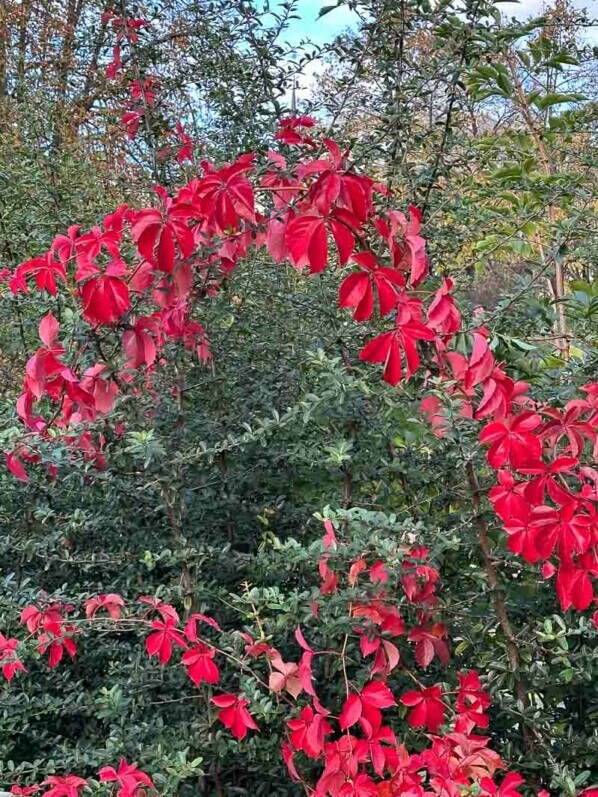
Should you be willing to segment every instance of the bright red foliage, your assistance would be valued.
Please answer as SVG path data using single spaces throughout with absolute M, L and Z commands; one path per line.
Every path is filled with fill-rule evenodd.
M 367 362 L 384 364 L 383 379 L 395 387 L 404 376 L 407 380 L 417 371 L 420 365 L 420 358 L 417 347 L 417 340 L 434 340 L 434 332 L 423 323 L 422 316 L 422 301 L 409 297 L 405 290 L 399 295 L 396 310 L 395 327 L 393 331 L 384 333 L 368 343 L 360 353 L 360 358 Z
M 150 657 L 158 656 L 160 663 L 163 667 L 169 662 L 172 656 L 173 649 L 173 645 L 186 648 L 187 644 L 182 633 L 176 629 L 175 623 L 172 619 L 168 618 L 165 622 L 156 620 L 151 623 L 151 627 L 155 631 L 147 637 L 145 645 L 148 653 Z
M 358 264 L 362 270 L 351 274 L 345 278 L 339 289 L 339 307 L 356 307 L 353 317 L 357 322 L 368 320 L 372 315 L 374 308 L 374 291 L 377 291 L 380 312 L 380 316 L 385 316 L 395 309 L 399 296 L 399 289 L 405 287 L 405 280 L 401 273 L 394 269 L 378 266 L 375 256 L 370 252 L 361 252 L 352 256 L 352 260 Z
M 83 788 L 88 785 L 86 780 L 73 774 L 69 774 L 65 776 L 49 776 L 42 785 L 50 787 L 44 793 L 43 797 L 79 797 L 79 791 Z
M 85 602 L 85 611 L 88 618 L 94 617 L 97 612 L 102 609 L 106 611 L 112 620 L 119 620 L 122 608 L 126 605 L 123 599 L 120 595 L 113 593 L 99 595 L 97 598 L 90 599 Z
M 462 321 L 447 279 L 424 302 L 421 286 L 429 270 L 419 211 L 411 206 L 407 215 L 388 207 L 387 191 L 356 171 L 335 142 L 322 140 L 323 157 L 315 157 L 314 120 L 302 117 L 283 120 L 276 140 L 303 152 L 298 163 L 271 152 L 264 173 L 255 179 L 259 166 L 251 153 L 219 168 L 203 161 L 200 174 L 171 196 L 158 187 L 158 207 L 120 208 L 88 232 L 73 226 L 55 239 L 47 252 L 16 267 L 9 284 L 12 292 L 27 292 L 32 277 L 38 289 L 57 296 L 59 284 L 76 302 L 101 361 L 85 361 L 80 350 L 59 345 L 59 324 L 49 312 L 38 327 L 41 346 L 28 360 L 17 410 L 30 433 L 7 457 L 7 466 L 20 481 L 28 478 L 24 463 L 38 464 L 35 438 L 46 444 L 58 434 L 71 450 L 102 466 L 102 444 L 83 426 L 110 412 L 122 393 L 151 388 L 167 343 L 178 341 L 204 361 L 210 358 L 206 332 L 195 316 L 198 300 L 211 297 L 252 248 L 267 246 L 274 259 L 315 274 L 324 271 L 333 259 L 332 242 L 341 268 L 352 260 L 360 269 L 344 277 L 339 290 L 339 306 L 353 308 L 356 322 L 392 315 L 392 326 L 369 341 L 359 354 L 363 361 L 383 364 L 383 380 L 394 386 L 426 367 L 445 379 L 447 396 L 460 404 L 463 417 L 486 423 L 479 436 L 498 479 L 489 496 L 507 532 L 509 549 L 531 563 L 543 561 L 546 578 L 556 573 L 556 590 L 563 609 L 586 610 L 594 600 L 593 580 L 598 574 L 598 473 L 589 465 L 598 447 L 598 385 L 582 387 L 585 396 L 560 408 L 533 404 L 527 383 L 515 382 L 495 359 L 483 327 L 471 332 L 469 355 L 449 349 Z M 394 598 L 384 589 L 389 577 L 387 563 L 353 560 L 346 583 L 355 588 L 369 577 L 371 591 L 346 607 L 363 658 L 373 657 L 367 683 L 348 681 L 338 715 L 321 704 L 317 694 L 317 656 L 344 653 L 312 650 L 299 630 L 296 638 L 303 651 L 299 662 L 285 661 L 267 640 L 247 636 L 246 659 L 268 661 L 268 688 L 285 700 L 303 700 L 289 720 L 282 754 L 293 779 L 302 780 L 299 759 L 304 755 L 322 765 L 314 797 L 454 795 L 472 788 L 492 797 L 515 797 L 522 780 L 511 772 L 498 785 L 494 779 L 503 762 L 473 730 L 487 727 L 489 699 L 476 672 L 459 675 L 455 723 L 447 721 L 448 697 L 439 686 L 421 686 L 398 699 L 408 710 L 408 723 L 433 733 L 430 746 L 411 756 L 384 723 L 383 710 L 396 706 L 396 698 L 385 681 L 403 664 L 399 645 L 413 643 L 416 663 L 425 670 L 436 657 L 443 665 L 450 659 L 446 627 L 436 619 L 438 574 L 424 549 L 408 551 L 397 579 L 407 604 L 418 608 L 418 625 L 408 628 Z M 148 596 L 138 600 L 149 607 L 137 621 L 146 633 L 146 651 L 165 667 L 177 646 L 185 651 L 180 659 L 194 685 L 217 684 L 221 676 L 215 658 L 222 649 L 197 637 L 199 621 L 210 635 L 221 630 L 215 620 L 197 613 L 188 618 L 182 632 L 175 607 Z M 25 607 L 21 620 L 52 668 L 77 653 L 73 637 L 82 631 L 65 620 L 73 608 L 41 598 L 39 605 Z M 239 740 L 258 727 L 244 697 L 228 692 L 211 697 L 220 721 Z M 313 614 L 329 595 L 337 594 L 345 577 L 333 564 L 338 545 L 335 527 L 328 521 L 319 568 L 322 581 Z M 157 82 L 149 78 L 131 85 L 131 105 L 122 118 L 131 137 L 158 100 Z M 99 780 L 117 783 L 119 797 L 138 795 L 140 787 L 154 788 L 149 776 L 123 760 L 118 769 L 102 768 Z M 85 602 L 88 621 L 124 621 L 124 599 L 110 592 Z M 0 664 L 7 681 L 25 669 L 17 654 L 19 641 L 0 636 Z M 46 797 L 76 797 L 86 781 L 74 775 L 48 777 Z M 146 22 L 113 17 L 118 46 L 132 41 Z M 439 436 L 445 432 L 442 401 L 436 396 L 426 405 Z M 191 157 L 191 141 L 178 126 L 179 162 Z M 101 342 L 116 340 L 114 362 L 104 361 Z M 122 60 L 117 48 L 109 72 L 116 76 Z M 17 786 L 17 795 L 39 788 Z
M 219 708 L 218 716 L 221 722 L 226 726 L 237 739 L 241 740 L 246 736 L 248 729 L 259 730 L 258 727 L 246 708 L 248 701 L 243 698 L 230 693 L 226 693 L 219 696 L 211 698 L 211 702 Z
M 203 682 L 214 684 L 218 683 L 219 679 L 219 671 L 217 666 L 213 660 L 215 655 L 215 650 L 202 642 L 199 642 L 184 653 L 181 660 L 182 664 L 186 667 L 188 675 L 195 685 L 198 686 Z
M 100 782 L 116 782 L 118 786 L 116 797 L 143 797 L 144 791 L 143 786 L 153 789 L 155 789 L 153 782 L 147 774 L 139 769 L 135 763 L 129 764 L 124 758 L 119 762 L 118 770 L 110 766 L 102 768 L 99 772 L 99 778 Z
M 420 727 L 425 726 L 431 733 L 436 733 L 439 727 L 444 721 L 446 707 L 442 699 L 442 691 L 440 687 L 435 686 L 416 691 L 409 691 L 401 696 L 400 701 L 402 704 L 411 708 L 408 717 L 408 722 L 414 727 Z
M 19 642 L 16 638 L 7 638 L 0 632 L 0 667 L 3 675 L 9 683 L 18 671 L 27 672 L 17 653 Z

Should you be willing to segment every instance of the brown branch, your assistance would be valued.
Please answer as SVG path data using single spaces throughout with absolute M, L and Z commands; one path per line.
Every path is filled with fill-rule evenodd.
M 17 76 L 16 89 L 15 94 L 18 100 L 22 100 L 25 95 L 25 82 L 26 64 L 27 42 L 27 33 L 29 26 L 32 10 L 32 4 L 31 0 L 24 0 L 21 11 L 20 27 L 19 32 L 17 66 L 16 72 Z
M 354 476 L 352 467 L 349 461 L 342 466 L 343 478 L 341 503 L 342 509 L 348 509 L 352 506 L 354 487 Z M 354 440 L 357 436 L 359 425 L 358 420 L 349 420 L 347 428 L 347 439 Z
M 471 20 L 466 30 L 466 35 L 460 51 L 458 66 L 452 77 L 445 114 L 445 122 L 441 142 L 436 154 L 431 175 L 426 188 L 422 205 L 422 214 L 425 218 L 429 204 L 431 193 L 434 188 L 445 152 L 450 132 L 454 106 L 457 99 L 457 93 L 463 69 L 467 62 L 468 52 L 468 47 L 473 36 L 475 23 L 479 6 L 479 1 L 474 6 L 471 15 Z
M 174 502 L 169 493 L 167 485 L 163 482 L 160 482 L 160 489 L 164 502 L 173 537 L 178 546 L 182 549 L 183 543 L 183 537 L 181 529 L 179 512 L 175 508 Z M 195 611 L 195 600 L 192 576 L 187 561 L 183 561 L 181 565 L 181 582 L 186 598 L 190 598 L 190 606 L 185 605 L 185 607 L 190 613 Z
M 221 481 L 220 492 L 223 503 L 226 516 L 227 538 L 228 542 L 232 544 L 235 534 L 235 528 L 231 511 L 229 478 L 228 473 L 228 460 L 224 449 L 217 454 L 215 460 L 220 472 Z M 226 414 L 226 409 L 222 391 L 222 380 L 216 378 L 216 366 L 213 358 L 211 364 L 212 375 L 214 379 L 216 402 L 217 400 L 217 416 L 220 421 L 223 421 Z
M 530 106 L 517 70 L 517 62 L 514 53 L 510 51 L 507 55 L 507 62 L 510 70 L 518 105 L 526 125 L 535 143 L 542 168 L 546 177 L 550 177 L 554 171 L 542 137 L 537 128 L 531 111 Z M 560 337 L 558 344 L 559 351 L 565 360 L 569 359 L 569 346 L 567 338 L 567 325 L 563 301 L 565 284 L 563 264 L 555 257 L 554 262 L 554 284 L 550 282 L 555 306 L 556 316 L 555 330 Z M 540 234 L 536 231 L 535 239 L 542 262 L 546 263 L 547 259 Z M 554 207 L 551 203 L 548 207 L 548 216 L 551 223 L 555 223 Z

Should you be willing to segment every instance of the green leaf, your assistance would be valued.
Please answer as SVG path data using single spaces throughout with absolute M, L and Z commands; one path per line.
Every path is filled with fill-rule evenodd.
M 497 84 L 502 91 L 505 96 L 511 96 L 513 89 L 512 83 L 506 74 L 499 73 L 497 77 Z
M 517 254 L 523 257 L 528 256 L 532 253 L 533 247 L 526 241 L 518 239 L 511 239 L 508 243 L 508 248 L 515 252 Z
M 576 359 L 582 361 L 586 359 L 586 353 L 580 348 L 572 344 L 569 347 L 569 353 L 571 357 Z
M 564 64 L 573 65 L 578 66 L 580 62 L 575 56 L 570 53 L 563 52 L 553 56 L 550 60 L 546 62 L 546 66 L 556 66 Z
M 538 98 L 535 102 L 535 104 L 540 110 L 544 110 L 555 105 L 568 103 L 572 103 L 584 101 L 588 99 L 584 94 L 578 93 L 560 93 L 556 92 Z
M 491 66 L 479 65 L 472 74 L 478 74 L 486 79 L 496 79 L 498 75 L 497 70 Z
M 514 346 L 519 349 L 523 351 L 536 351 L 538 347 L 534 345 L 526 343 L 526 342 L 521 340 L 517 338 L 508 338 L 509 342 Z
M 499 236 L 495 234 L 492 234 L 480 240 L 473 246 L 476 251 L 484 251 L 492 248 L 498 244 L 500 240 Z
M 515 166 L 508 166 L 496 170 L 491 174 L 492 178 L 496 179 L 515 178 L 523 178 L 523 171 L 521 167 Z

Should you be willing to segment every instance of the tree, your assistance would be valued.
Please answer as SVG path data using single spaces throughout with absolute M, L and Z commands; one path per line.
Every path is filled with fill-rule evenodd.
M 450 778 L 475 778 L 484 794 L 495 794 L 498 757 L 477 741 L 466 749 L 450 733 L 454 717 L 427 754 L 421 728 L 437 731 L 454 705 L 462 734 L 485 725 L 489 698 L 470 670 L 479 670 L 494 697 L 492 726 L 498 750 L 522 769 L 532 786 L 543 784 L 573 794 L 586 784 L 595 761 L 590 730 L 592 646 L 596 635 L 587 619 L 592 570 L 592 477 L 574 461 L 587 454 L 596 432 L 591 388 L 584 399 L 572 391 L 588 366 L 570 361 L 557 376 L 544 354 L 500 330 L 493 315 L 461 318 L 448 281 L 424 279 L 428 264 L 416 209 L 404 216 L 331 142 L 321 144 L 309 118 L 285 120 L 276 137 L 291 149 L 257 163 L 245 157 L 222 169 L 207 166 L 201 177 L 142 208 L 119 208 L 94 228 L 57 237 L 46 256 L 24 261 L 10 276 L 10 293 L 33 295 L 33 343 L 19 412 L 30 432 L 10 431 L 9 466 L 21 484 L 6 480 L 6 560 L 20 552 L 20 570 L 6 583 L 4 661 L 11 679 L 4 757 L 17 764 L 6 783 L 52 778 L 47 789 L 78 789 L 80 775 L 135 790 L 149 779 L 163 792 L 194 790 L 199 776 L 205 794 L 232 788 L 296 793 L 292 780 L 282 780 L 277 740 L 288 730 L 284 758 L 291 773 L 335 792 L 381 792 L 397 786 L 393 734 L 404 736 L 432 774 L 448 748 L 457 760 Z M 338 508 L 324 510 L 325 539 L 308 516 L 332 496 Z M 542 558 L 546 577 L 558 566 L 557 591 L 540 585 L 536 561 Z M 18 644 L 16 597 L 30 638 L 23 651 Z M 316 274 L 310 279 L 273 264 L 284 257 Z M 520 510 L 522 493 L 539 510 L 524 528 Z M 334 305 L 340 287 L 340 303 L 350 309 L 367 335 Z M 182 296 L 192 299 L 191 312 L 173 313 Z M 482 760 L 477 771 L 467 770 L 467 752 Z M 517 775 L 508 775 L 500 791 L 518 787 Z M 58 776 L 48 773 L 48 759 L 59 757 Z M 533 385 L 525 390 L 520 376 L 534 370 Z M 522 399 L 527 393 L 537 403 L 529 413 Z M 337 257 L 345 264 L 340 277 L 331 266 Z M 76 677 L 70 678 L 69 656 L 75 655 Z M 487 484 L 497 516 L 484 500 Z M 240 749 L 221 728 L 244 740 Z M 554 516 L 574 503 L 572 517 Z M 457 641 L 448 667 L 449 637 Z M 571 604 L 584 615 L 563 615 Z M 393 713 L 399 702 L 408 724 Z M 348 771 L 334 763 L 347 754 Z

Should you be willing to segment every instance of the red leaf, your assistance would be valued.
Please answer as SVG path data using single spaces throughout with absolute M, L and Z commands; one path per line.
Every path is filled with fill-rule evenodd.
M 316 694 L 313 684 L 313 675 L 311 665 L 313 657 L 313 652 L 306 650 L 303 654 L 298 667 L 297 674 L 299 681 L 305 692 L 315 698 Z
M 172 273 L 174 268 L 176 251 L 172 233 L 167 224 L 162 231 L 156 251 L 156 266 L 162 271 L 166 273 Z
M 408 716 L 408 722 L 413 727 L 420 727 L 425 726 L 430 732 L 435 733 L 444 720 L 446 708 L 441 699 L 442 692 L 440 687 L 436 686 L 428 688 L 424 688 L 420 691 L 410 691 L 401 696 L 400 701 L 405 705 L 412 708 Z
M 109 615 L 113 620 L 118 620 L 120 616 L 121 610 L 124 607 L 125 603 L 122 597 L 114 592 L 107 594 L 102 594 L 95 598 L 85 601 L 85 613 L 88 618 L 94 617 L 97 612 L 101 609 L 105 609 Z
M 260 730 L 246 708 L 248 701 L 231 693 L 225 694 L 211 698 L 211 702 L 221 709 L 218 714 L 219 719 L 226 727 L 230 729 L 234 737 L 240 740 L 246 736 L 248 729 Z
M 269 253 L 273 260 L 278 263 L 282 263 L 288 255 L 288 251 L 285 239 L 287 226 L 287 219 L 279 217 L 279 214 L 275 214 L 268 222 L 266 237 L 266 245 Z
M 173 644 L 180 647 L 186 648 L 187 644 L 182 634 L 176 628 L 173 620 L 168 618 L 166 622 L 160 621 L 152 621 L 152 627 L 155 631 L 147 637 L 145 643 L 147 652 L 150 658 L 157 655 L 163 668 L 166 665 L 172 656 L 172 650 Z
M 138 325 L 135 325 L 132 330 L 127 330 L 123 335 L 123 346 L 128 360 L 127 364 L 129 367 L 138 368 L 142 365 L 150 366 L 154 363 L 157 353 L 154 341 L 150 334 Z
M 222 630 L 217 621 L 209 617 L 202 613 L 194 613 L 189 618 L 185 626 L 185 634 L 189 640 L 194 642 L 198 640 L 197 631 L 197 623 L 200 622 L 205 623 L 219 632 Z
M 137 767 L 135 763 L 130 764 L 123 758 L 120 762 L 117 770 L 110 766 L 102 768 L 98 773 L 100 782 L 116 782 L 120 787 L 117 793 L 117 797 L 132 797 L 135 795 L 141 796 L 144 792 L 139 787 L 143 785 L 155 790 L 154 784 L 148 775 Z
M 362 714 L 362 702 L 358 694 L 352 694 L 345 700 L 339 719 L 339 723 L 341 730 L 345 730 L 353 726 L 360 718 Z
M 328 550 L 332 548 L 336 549 L 337 542 L 336 538 L 334 525 L 330 519 L 324 520 L 325 534 L 322 540 L 325 548 Z
M 326 228 L 322 217 L 311 215 L 297 216 L 288 224 L 286 232 L 286 243 L 292 264 L 299 270 L 308 265 L 310 273 L 319 273 L 326 269 L 327 261 L 327 248 L 328 248 Z
M 359 574 L 366 570 L 367 565 L 364 559 L 360 558 L 351 565 L 349 572 L 348 579 L 348 583 L 350 587 L 354 587 L 358 580 Z
M 400 352 L 395 333 L 391 331 L 378 336 L 364 346 L 359 355 L 360 359 L 372 363 L 384 363 L 383 377 L 385 381 L 394 386 L 398 384 L 402 377 Z
M 215 650 L 204 643 L 200 642 L 184 653 L 181 659 L 181 663 L 187 668 L 187 673 L 195 685 L 198 686 L 203 682 L 214 684 L 218 683 L 219 679 L 219 670 L 213 659 L 215 655 Z
M 304 650 L 308 652 L 313 653 L 313 651 L 306 641 L 302 631 L 300 627 L 297 627 L 295 631 L 295 637 L 298 643 L 302 648 Z
M 83 316 L 91 323 L 109 324 L 119 319 L 130 308 L 130 299 L 128 287 L 124 281 L 116 276 L 103 275 L 87 281 L 80 291 L 84 307 Z
M 50 311 L 41 321 L 39 327 L 39 336 L 41 340 L 48 349 L 52 349 L 57 338 L 59 330 L 59 323 Z
M 341 181 L 340 176 L 335 172 L 325 171 L 312 186 L 310 190 L 310 198 L 313 203 L 321 214 L 325 216 L 329 214 L 331 207 L 338 197 L 341 187 Z
M 361 692 L 361 696 L 362 702 L 367 704 L 372 707 L 381 709 L 396 705 L 395 699 L 391 691 L 387 685 L 381 681 L 373 681 L 366 685 Z
M 330 219 L 330 228 L 336 245 L 338 250 L 339 262 L 340 266 L 345 266 L 354 251 L 355 245 L 355 237 L 351 230 L 344 224 L 334 219 Z
M 299 782 L 301 779 L 297 771 L 294 761 L 294 753 L 289 744 L 282 740 L 281 744 L 282 756 L 290 776 L 295 781 Z
M 10 452 L 6 458 L 7 467 L 16 478 L 24 482 L 28 482 L 29 478 L 17 453 L 15 452 Z
M 582 611 L 586 609 L 591 605 L 594 596 L 592 583 L 588 574 L 584 569 L 562 566 L 557 574 L 556 585 L 557 594 L 563 611 L 565 611 L 573 606 L 577 610 Z

